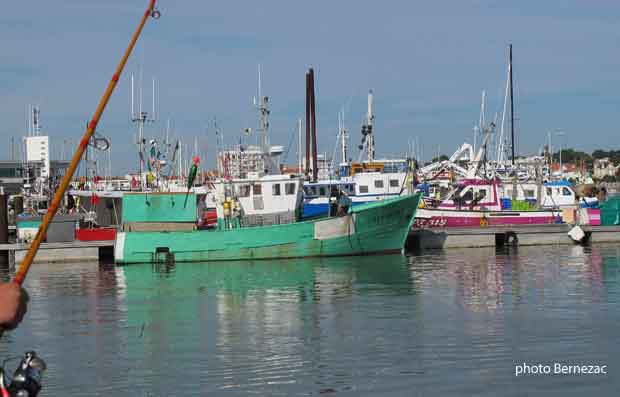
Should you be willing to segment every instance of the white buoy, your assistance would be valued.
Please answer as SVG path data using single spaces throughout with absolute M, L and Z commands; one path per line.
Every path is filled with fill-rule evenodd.
M 580 226 L 575 226 L 568 232 L 568 236 L 574 241 L 578 243 L 579 243 L 583 240 L 585 236 L 584 232 Z

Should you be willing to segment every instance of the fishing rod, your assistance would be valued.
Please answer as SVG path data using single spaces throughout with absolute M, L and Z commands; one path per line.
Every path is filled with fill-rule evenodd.
M 43 219 L 36 235 L 25 257 L 19 267 L 16 273 L 13 281 L 17 284 L 21 286 L 24 281 L 36 254 L 52 220 L 57 211 L 59 206 L 84 153 L 96 129 L 97 125 L 110 97 L 116 86 L 127 61 L 130 56 L 148 18 L 159 19 L 160 13 L 155 6 L 156 0 L 149 0 L 148 6 L 136 30 L 133 35 L 129 44 L 97 107 L 94 115 L 89 123 L 77 149 L 72 158 L 69 166 L 61 182 Z

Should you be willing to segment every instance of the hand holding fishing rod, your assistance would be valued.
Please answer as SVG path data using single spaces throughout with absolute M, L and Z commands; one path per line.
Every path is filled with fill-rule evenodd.
M 0 338 L 2 335 L 4 330 L 10 330 L 15 328 L 21 321 L 27 310 L 28 295 L 25 290 L 21 288 L 18 284 L 10 282 L 0 283 Z

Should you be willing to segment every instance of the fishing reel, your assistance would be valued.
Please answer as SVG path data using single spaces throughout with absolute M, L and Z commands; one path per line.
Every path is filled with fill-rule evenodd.
M 13 375 L 12 379 L 9 384 L 4 368 L 5 364 L 12 359 L 5 360 L 0 368 L 0 397 L 36 397 L 42 386 L 41 384 L 43 373 L 46 369 L 46 363 L 33 351 L 29 351 L 25 353 Z

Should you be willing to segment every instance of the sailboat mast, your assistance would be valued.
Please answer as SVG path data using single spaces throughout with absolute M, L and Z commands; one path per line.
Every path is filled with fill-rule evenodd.
M 510 44 L 509 49 L 509 64 L 510 86 L 510 96 L 511 118 L 511 140 L 512 160 L 512 164 L 515 165 L 515 152 L 514 129 L 514 108 L 513 85 L 513 79 L 512 56 L 512 44 Z

